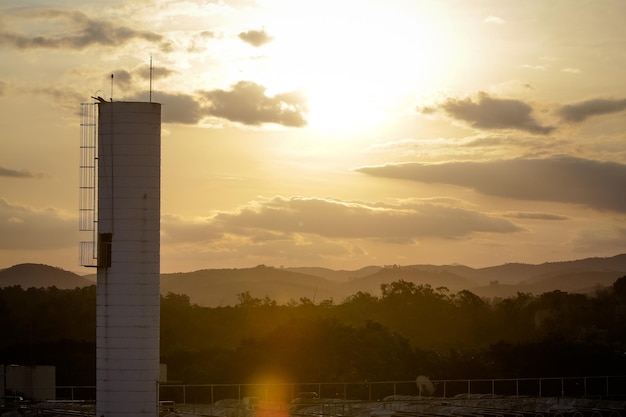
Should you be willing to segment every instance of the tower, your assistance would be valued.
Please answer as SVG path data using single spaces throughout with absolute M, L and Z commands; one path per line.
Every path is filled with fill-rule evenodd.
M 85 160 L 81 161 L 81 226 L 93 219 L 93 241 L 81 244 L 81 259 L 83 266 L 97 266 L 96 416 L 119 417 L 158 416 L 159 344 L 160 318 L 160 204 L 161 104 L 149 102 L 113 102 L 101 101 L 87 106 L 97 106 L 97 115 L 90 109 L 97 121 L 83 120 L 84 135 L 93 136 L 94 140 L 81 138 L 81 155 L 95 155 L 91 168 Z M 98 179 L 93 187 L 89 186 L 88 178 Z

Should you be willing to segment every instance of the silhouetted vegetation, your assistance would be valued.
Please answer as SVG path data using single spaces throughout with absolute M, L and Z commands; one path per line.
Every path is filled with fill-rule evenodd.
M 409 380 L 422 373 L 435 378 L 484 378 L 613 375 L 626 375 L 626 279 L 624 275 L 611 286 L 588 296 L 555 291 L 536 296 L 520 293 L 512 298 L 485 300 L 467 291 L 452 294 L 444 288 L 434 288 L 401 280 L 382 285 L 380 298 L 360 291 L 340 303 L 328 300 L 317 303 L 305 298 L 280 305 L 268 298 L 254 298 L 247 292 L 240 294 L 238 305 L 212 308 L 195 306 L 186 295 L 168 294 L 161 301 L 161 361 L 168 364 L 169 379 L 189 383 L 239 383 L 270 375 L 279 375 L 284 379 L 303 382 Z M 57 365 L 58 385 L 93 384 L 95 380 L 95 286 L 71 290 L 23 288 L 14 286 L 0 289 L 0 363 Z

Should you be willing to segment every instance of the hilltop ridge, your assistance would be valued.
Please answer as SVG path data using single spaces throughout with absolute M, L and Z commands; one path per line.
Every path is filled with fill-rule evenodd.
M 510 263 L 477 269 L 461 265 L 431 265 L 427 264 L 405 265 L 368 266 L 354 271 L 312 267 L 277 268 L 263 265 L 250 268 L 204 269 L 190 272 L 166 273 L 161 275 L 161 294 L 174 293 L 187 295 L 192 303 L 209 307 L 233 305 L 239 303 L 239 294 L 247 293 L 253 297 L 270 299 L 280 304 L 307 299 L 315 303 L 325 300 L 342 301 L 347 297 L 360 291 L 379 296 L 381 284 L 404 280 L 420 285 L 429 285 L 435 288 L 446 287 L 452 294 L 466 289 L 479 296 L 488 298 L 513 296 L 520 292 L 524 293 L 539 294 L 556 290 L 577 293 L 590 293 L 601 287 L 611 286 L 619 277 L 626 276 L 626 253 L 604 258 L 589 258 L 571 261 L 535 264 Z M 83 276 L 48 265 L 26 263 L 0 270 L 0 287 L 19 285 L 25 288 L 57 287 L 61 290 L 94 285 L 93 274 Z

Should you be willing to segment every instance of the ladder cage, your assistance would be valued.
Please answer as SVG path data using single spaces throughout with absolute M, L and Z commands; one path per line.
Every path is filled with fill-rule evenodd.
M 80 242 L 79 257 L 81 266 L 92 267 L 97 267 L 97 247 L 96 243 L 97 233 L 97 179 L 98 175 L 97 168 L 97 145 L 98 125 L 97 121 L 98 111 L 97 103 L 81 103 L 80 122 L 79 180 L 79 231 L 91 231 L 91 241 Z

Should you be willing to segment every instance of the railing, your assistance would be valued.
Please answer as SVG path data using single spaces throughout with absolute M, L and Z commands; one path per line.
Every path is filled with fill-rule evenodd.
M 420 396 L 416 381 L 385 381 L 383 382 L 264 384 L 199 384 L 189 385 L 166 383 L 160 384 L 160 399 L 173 401 L 177 404 L 212 404 L 218 401 L 228 399 L 242 400 L 247 397 L 255 397 L 265 401 L 290 402 L 306 393 L 313 393 L 320 398 L 333 398 L 345 400 L 378 401 L 390 396 Z M 494 396 L 557 397 L 611 399 L 626 400 L 626 376 L 597 376 L 589 377 L 522 378 L 510 379 L 432 380 L 435 389 L 432 396 L 440 398 L 467 397 L 479 395 Z M 56 386 L 57 399 L 70 400 L 95 400 L 95 386 Z
M 272 384 L 213 384 L 187 385 L 166 383 L 160 385 L 160 399 L 173 401 L 177 404 L 212 404 L 223 399 L 232 399 L 241 400 L 246 397 L 255 397 L 265 401 L 280 402 L 290 402 L 304 393 L 314 393 L 321 398 L 333 398 L 345 400 L 378 401 L 390 396 L 420 396 L 416 381 L 389 381 L 387 382 L 331 383 Z M 557 397 L 588 398 L 609 398 L 626 399 L 626 376 L 601 376 L 597 377 L 520 378 L 512 379 L 433 380 L 434 390 L 432 396 L 442 398 L 482 395 L 493 396 Z
M 416 381 L 363 382 L 359 383 L 256 384 L 216 384 L 196 385 L 162 384 L 160 388 L 161 400 L 159 404 L 162 415 L 174 413 L 178 415 L 246 417 L 357 417 L 367 415 L 406 417 L 597 417 L 626 417 L 626 376 L 605 376 L 601 377 L 578 377 L 463 380 L 433 380 L 434 396 L 418 398 Z M 61 415 L 79 417 L 95 417 L 95 386 L 59 386 L 57 390 L 58 397 L 55 401 L 33 402 L 18 402 L 14 404 L 23 415 Z
M 96 386 L 56 386 L 56 400 L 83 401 L 89 401 L 91 400 L 95 401 L 96 395 Z

